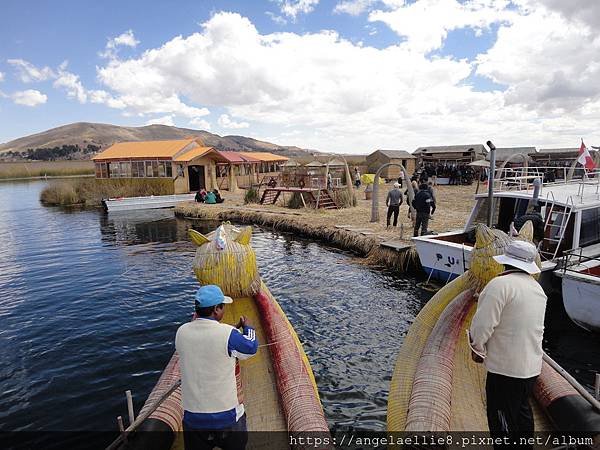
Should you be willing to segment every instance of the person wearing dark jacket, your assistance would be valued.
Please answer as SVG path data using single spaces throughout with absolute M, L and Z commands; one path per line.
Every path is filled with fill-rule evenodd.
M 415 237 L 419 236 L 419 229 L 421 229 L 421 235 L 427 234 L 430 215 L 434 213 L 436 208 L 435 200 L 428 188 L 427 184 L 423 184 L 419 186 L 419 190 L 415 196 L 412 205 L 416 211 L 416 218 L 414 230 L 414 235 Z

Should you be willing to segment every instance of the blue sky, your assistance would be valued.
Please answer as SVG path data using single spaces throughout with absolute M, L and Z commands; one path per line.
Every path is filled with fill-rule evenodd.
M 516 145 L 548 144 L 570 139 L 556 131 L 568 129 L 568 122 L 557 124 L 559 114 L 571 111 L 581 130 L 581 118 L 592 123 L 596 118 L 597 87 L 578 106 L 572 97 L 547 93 L 556 91 L 544 65 L 558 56 L 527 44 L 527 39 L 551 43 L 551 38 L 570 44 L 574 53 L 588 36 L 585 29 L 578 35 L 551 37 L 543 27 L 570 19 L 536 1 L 478 0 L 363 0 L 171 1 L 4 1 L 0 20 L 0 142 L 72 122 L 84 121 L 136 126 L 157 122 L 192 128 L 203 128 L 218 134 L 241 134 L 285 144 L 335 151 L 362 152 L 367 146 L 401 148 L 469 139 L 480 142 L 494 132 L 505 131 L 509 122 L 517 120 L 515 133 L 505 140 Z M 491 124 L 488 110 L 495 110 L 497 124 Z M 577 60 L 563 72 L 576 71 Z M 472 127 L 465 123 L 466 116 L 473 121 Z

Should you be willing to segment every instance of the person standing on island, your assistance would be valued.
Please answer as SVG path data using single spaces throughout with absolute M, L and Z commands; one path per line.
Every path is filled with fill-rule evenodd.
M 255 330 L 243 315 L 235 327 L 220 323 L 223 317 L 225 305 L 234 301 L 225 295 L 217 285 L 207 285 L 198 289 L 195 298 L 195 311 L 198 318 L 181 326 L 177 331 L 175 342 L 181 373 L 181 390 L 184 413 L 183 420 L 185 449 L 210 449 L 218 447 L 224 450 L 245 448 L 248 438 L 244 405 L 238 401 L 237 385 L 235 373 L 236 359 L 246 359 L 257 353 L 258 345 Z
M 359 172 L 357 167 L 355 167 L 354 170 L 354 178 L 355 186 L 357 189 L 360 188 L 361 182 L 361 177 L 360 172 Z
M 391 227 L 390 226 L 390 221 L 392 214 L 394 215 L 393 226 L 396 227 L 398 219 L 400 205 L 402 204 L 403 200 L 403 195 L 400 189 L 400 186 L 398 182 L 394 183 L 394 188 L 389 191 L 386 200 L 386 206 L 388 207 L 387 214 L 387 228 Z
M 414 228 L 414 235 L 415 237 L 419 236 L 419 229 L 421 229 L 421 236 L 427 234 L 428 230 L 428 223 L 431 216 L 435 212 L 436 206 L 435 200 L 428 188 L 427 183 L 424 183 L 419 186 L 419 190 L 414 197 L 412 204 L 416 211 L 416 218 Z
M 477 310 L 470 327 L 470 337 L 473 360 L 479 363 L 483 362 L 487 371 L 486 391 L 488 427 L 493 438 L 508 438 L 512 442 L 520 442 L 520 438 L 533 437 L 534 425 L 529 399 L 537 377 L 541 372 L 543 355 L 542 342 L 544 327 L 544 320 L 547 298 L 542 288 L 532 275 L 541 272 L 536 263 L 537 250 L 535 246 L 528 242 L 516 240 L 508 245 L 503 255 L 493 257 L 497 262 L 504 265 L 504 272 L 489 282 L 479 296 Z M 531 446 L 521 446 L 518 448 L 534 448 Z

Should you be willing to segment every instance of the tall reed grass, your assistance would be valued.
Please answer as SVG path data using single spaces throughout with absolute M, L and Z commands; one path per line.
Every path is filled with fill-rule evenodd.
M 68 206 L 75 205 L 96 206 L 100 205 L 102 199 L 120 197 L 128 197 L 158 195 L 168 195 L 174 193 L 172 179 L 156 179 L 142 178 L 140 179 L 81 179 L 52 181 L 40 194 L 40 200 L 43 204 L 53 206 Z
M 29 178 L 49 176 L 50 177 L 63 176 L 89 175 L 94 174 L 94 162 L 87 160 L 83 161 L 47 161 L 25 162 L 4 162 L 0 163 L 0 179 L 23 178 Z

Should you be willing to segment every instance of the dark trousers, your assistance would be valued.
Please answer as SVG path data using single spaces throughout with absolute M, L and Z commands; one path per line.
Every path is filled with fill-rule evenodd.
M 427 233 L 428 229 L 428 223 L 430 215 L 431 214 L 427 213 L 417 212 L 416 217 L 414 231 L 414 237 L 419 236 L 419 230 L 421 227 L 421 235 L 425 235 Z
M 183 422 L 184 434 L 184 446 L 185 450 L 211 450 L 217 447 L 223 450 L 245 450 L 248 439 L 248 436 L 245 413 L 234 426 L 230 428 L 218 430 L 191 430 Z
M 522 379 L 510 377 L 488 372 L 486 384 L 487 412 L 488 424 L 491 436 L 495 438 L 501 438 L 508 437 L 509 445 L 494 445 L 494 448 L 514 448 L 533 449 L 532 445 L 520 445 L 520 438 L 532 438 L 534 430 L 534 423 L 529 398 L 537 377 Z
M 390 205 L 389 207 L 388 205 L 387 218 L 387 226 L 391 225 L 390 224 L 390 220 L 393 213 L 394 216 L 393 223 L 394 228 L 397 225 L 400 205 Z

